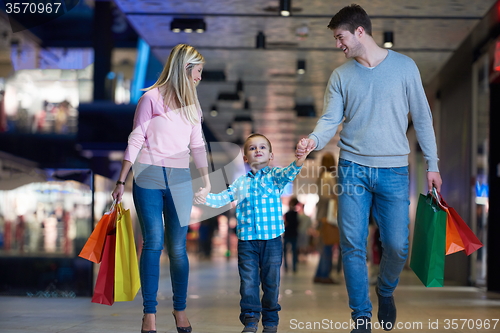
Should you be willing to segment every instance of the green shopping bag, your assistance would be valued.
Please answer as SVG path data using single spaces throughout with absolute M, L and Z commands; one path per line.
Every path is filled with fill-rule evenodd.
M 420 194 L 416 215 L 410 264 L 411 268 L 426 287 L 442 287 L 444 282 L 444 272 L 446 245 L 446 231 L 447 213 L 440 208 L 433 196 L 429 193 L 427 196 Z

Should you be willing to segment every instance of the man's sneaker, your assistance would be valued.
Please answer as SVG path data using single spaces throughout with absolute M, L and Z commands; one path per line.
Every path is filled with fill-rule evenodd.
M 256 321 L 254 322 L 248 322 L 246 323 L 244 328 L 241 333 L 256 333 L 258 329 L 258 322 Z
M 277 333 L 278 329 L 278 327 L 276 326 L 265 326 L 264 324 L 264 327 L 262 333 Z
M 355 319 L 354 320 L 355 329 L 352 330 L 351 333 L 371 333 L 371 321 L 370 317 L 362 316 Z
M 397 311 L 396 310 L 395 302 L 393 296 L 385 297 L 380 295 L 378 287 L 375 288 L 378 299 L 379 306 L 378 313 L 378 320 L 384 330 L 389 331 L 393 329 L 395 324 Z

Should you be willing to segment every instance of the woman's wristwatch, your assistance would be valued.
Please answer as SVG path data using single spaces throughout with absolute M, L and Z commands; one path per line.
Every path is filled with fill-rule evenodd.
M 119 180 L 116 182 L 116 185 L 125 185 L 125 182 L 123 182 Z

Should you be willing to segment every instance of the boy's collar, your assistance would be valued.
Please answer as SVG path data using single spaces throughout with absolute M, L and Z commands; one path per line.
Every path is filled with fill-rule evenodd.
M 256 174 L 253 174 L 251 169 L 247 174 L 249 176 L 254 177 L 259 173 L 268 174 L 266 173 L 270 172 L 271 168 L 270 166 L 265 166 L 265 167 L 256 172 Z

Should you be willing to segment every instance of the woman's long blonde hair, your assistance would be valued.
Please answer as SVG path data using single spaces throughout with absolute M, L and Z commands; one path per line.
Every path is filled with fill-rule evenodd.
M 174 110 L 179 109 L 180 111 L 191 124 L 197 124 L 201 118 L 201 109 L 196 90 L 196 85 L 192 79 L 192 70 L 196 65 L 205 63 L 205 59 L 194 47 L 184 44 L 179 44 L 173 48 L 165 65 L 157 81 L 151 86 L 143 90 L 151 90 L 155 88 L 160 88 L 160 92 L 163 97 L 164 103 Z

